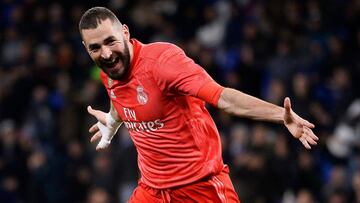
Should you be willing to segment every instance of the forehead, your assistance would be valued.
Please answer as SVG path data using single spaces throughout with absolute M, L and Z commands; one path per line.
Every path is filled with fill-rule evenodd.
M 83 29 L 82 32 L 83 41 L 87 44 L 101 43 L 102 41 L 110 36 L 115 36 L 113 37 L 121 38 L 122 34 L 120 28 L 119 30 L 119 26 L 117 26 L 110 21 L 112 20 L 106 19 L 105 21 L 101 21 L 101 23 L 99 23 L 97 28 L 93 29 Z

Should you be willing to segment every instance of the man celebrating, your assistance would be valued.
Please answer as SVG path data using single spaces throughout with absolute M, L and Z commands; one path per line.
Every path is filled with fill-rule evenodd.
M 238 116 L 284 124 L 293 136 L 301 141 L 306 148 L 311 149 L 310 145 L 316 145 L 318 139 L 311 130 L 315 126 L 303 119 L 292 111 L 289 98 L 284 99 L 284 108 L 274 105 L 233 89 L 223 87 L 216 83 L 202 68 L 189 58 L 185 54 L 179 47 L 169 43 L 158 43 L 144 44 L 135 39 L 131 39 L 128 27 L 120 22 L 110 10 L 102 7 L 94 7 L 84 13 L 79 24 L 79 29 L 85 46 L 90 56 L 101 69 L 100 76 L 110 98 L 110 111 L 107 113 L 88 107 L 88 112 L 97 118 L 98 122 L 91 127 L 89 131 L 94 134 L 90 142 L 100 140 L 96 148 L 98 151 L 107 147 L 119 127 L 123 122 L 129 131 L 138 153 L 138 163 L 141 174 L 138 186 L 130 198 L 129 203 L 144 202 L 150 203 L 161 202 L 240 202 L 229 177 L 229 169 L 223 162 L 221 152 L 221 144 L 219 134 L 214 122 L 205 107 L 206 102 L 223 110 L 228 113 Z

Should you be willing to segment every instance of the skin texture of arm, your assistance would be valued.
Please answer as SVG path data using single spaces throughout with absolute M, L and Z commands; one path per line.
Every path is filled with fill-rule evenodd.
M 284 103 L 284 108 L 270 103 L 249 95 L 241 92 L 237 90 L 229 88 L 224 88 L 220 96 L 218 103 L 218 108 L 223 110 L 228 113 L 236 116 L 250 118 L 250 119 L 266 121 L 277 123 L 284 124 L 291 134 L 303 144 L 307 149 L 311 149 L 311 145 L 316 145 L 317 143 L 318 137 L 314 134 L 312 130 L 315 126 L 311 123 L 297 115 L 291 108 L 290 98 L 285 98 Z
M 229 88 L 224 88 L 220 96 L 218 103 L 218 108 L 219 108 L 232 115 L 249 118 L 251 119 L 258 120 L 268 121 L 283 124 L 284 118 L 283 120 L 284 108 L 275 105 L 246 94 L 237 90 Z

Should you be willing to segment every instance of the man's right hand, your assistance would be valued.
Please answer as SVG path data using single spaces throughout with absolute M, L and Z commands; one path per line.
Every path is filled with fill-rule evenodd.
M 88 112 L 98 120 L 99 121 L 90 127 L 89 131 L 90 133 L 94 133 L 90 140 L 90 142 L 94 142 L 100 139 L 100 140 L 96 148 L 97 151 L 107 148 L 110 144 L 113 137 L 122 123 L 117 121 L 113 118 L 112 117 L 110 113 L 106 113 L 102 111 L 93 109 L 92 109 L 91 105 L 87 107 Z

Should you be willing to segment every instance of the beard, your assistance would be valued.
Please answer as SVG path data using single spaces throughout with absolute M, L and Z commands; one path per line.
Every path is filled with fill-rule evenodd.
M 124 49 L 123 53 L 114 51 L 111 55 L 109 59 L 99 59 L 96 63 L 108 76 L 109 77 L 114 80 L 124 80 L 128 75 L 130 67 L 130 57 L 129 48 L 127 44 L 124 39 Z

